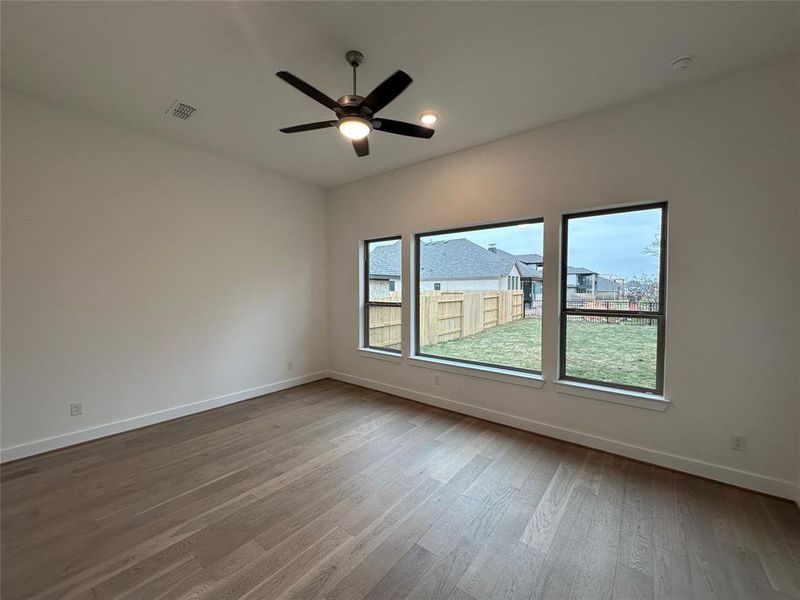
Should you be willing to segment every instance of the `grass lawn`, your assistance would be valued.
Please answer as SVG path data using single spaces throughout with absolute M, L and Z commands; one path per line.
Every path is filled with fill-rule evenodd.
M 501 325 L 467 337 L 421 347 L 422 353 L 451 358 L 458 358 L 537 371 L 541 371 L 541 318 L 528 318 Z
M 656 365 L 657 328 L 652 326 L 574 321 L 569 321 L 567 331 L 567 376 L 652 388 L 656 386 Z M 531 370 L 541 370 L 541 319 L 529 318 L 499 326 L 469 337 L 422 347 L 422 353 L 449 358 L 463 359 Z

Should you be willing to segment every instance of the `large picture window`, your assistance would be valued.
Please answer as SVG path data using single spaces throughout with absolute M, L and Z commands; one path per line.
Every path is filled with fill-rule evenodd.
M 400 236 L 364 241 L 364 260 L 362 345 L 367 348 L 400 353 L 402 341 L 402 305 L 401 301 L 402 285 L 401 271 L 402 259 L 402 245 Z
M 415 353 L 420 356 L 472 364 L 536 373 L 541 373 L 541 341 L 543 253 L 543 223 L 541 218 L 494 225 L 418 234 L 415 239 L 417 300 L 415 315 Z
M 562 230 L 560 338 L 560 378 L 658 394 L 663 392 L 666 273 L 667 207 L 665 202 L 627 208 L 586 212 L 564 216 Z

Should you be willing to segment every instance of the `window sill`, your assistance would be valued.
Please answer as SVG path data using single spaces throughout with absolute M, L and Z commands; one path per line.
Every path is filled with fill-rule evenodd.
M 556 391 L 564 394 L 614 403 L 657 411 L 665 411 L 671 404 L 665 397 L 633 391 L 619 389 L 603 386 L 565 380 L 558 380 L 553 383 Z
M 400 353 L 386 351 L 370 348 L 357 348 L 357 353 L 361 356 L 370 358 L 383 360 L 396 363 L 401 363 L 403 358 Z
M 455 361 L 419 356 L 411 356 L 408 360 L 409 364 L 413 366 L 454 373 L 469 376 L 540 389 L 542 388 L 545 382 L 544 378 L 539 374 L 519 372 L 507 369 L 477 365 L 467 365 Z

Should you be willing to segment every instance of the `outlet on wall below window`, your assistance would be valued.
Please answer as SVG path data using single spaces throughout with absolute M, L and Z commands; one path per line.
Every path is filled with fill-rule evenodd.
M 70 406 L 70 416 L 78 416 L 82 415 L 82 403 L 71 403 Z
M 434 384 L 438 386 L 439 384 L 440 386 L 440 376 L 436 375 L 435 377 L 434 375 Z
M 288 370 L 292 370 L 293 368 L 293 362 L 291 361 L 290 360 L 287 364 L 287 368 Z
M 730 449 L 737 451 L 746 451 L 747 441 L 746 436 L 732 435 L 730 439 Z

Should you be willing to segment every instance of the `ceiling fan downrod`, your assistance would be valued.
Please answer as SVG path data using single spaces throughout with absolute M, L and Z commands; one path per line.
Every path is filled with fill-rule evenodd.
M 352 50 L 346 53 L 345 57 L 347 61 L 351 66 L 353 71 L 353 96 L 357 96 L 357 69 L 365 60 L 363 55 L 360 51 Z

